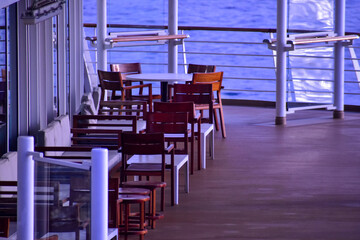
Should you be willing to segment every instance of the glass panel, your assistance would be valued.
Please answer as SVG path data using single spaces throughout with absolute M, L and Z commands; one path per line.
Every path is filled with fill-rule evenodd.
M 71 240 L 72 239 L 86 239 L 86 234 L 90 232 L 90 171 L 81 170 L 47 163 L 35 162 L 35 239 L 56 235 L 61 239 Z
M 333 101 L 333 47 L 317 47 L 315 48 L 308 48 L 298 49 L 289 52 L 289 60 L 288 80 L 287 84 L 288 90 L 288 94 L 287 98 L 289 103 L 294 102 L 322 104 L 331 104 Z M 293 29 L 310 30 L 315 32 L 328 31 L 333 31 L 334 25 L 334 0 L 289 0 L 289 29 Z
M 0 155 L 6 152 L 8 147 L 7 140 L 7 124 L 8 102 L 8 81 L 7 57 L 8 57 L 7 52 L 8 50 L 7 45 L 8 39 L 7 28 L 7 24 L 8 8 L 0 9 Z

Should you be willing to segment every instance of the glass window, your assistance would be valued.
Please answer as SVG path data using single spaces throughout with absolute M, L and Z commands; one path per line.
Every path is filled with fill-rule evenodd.
M 9 69 L 8 68 L 8 32 L 7 34 L 8 25 L 7 27 L 8 8 L 0 9 L 0 156 L 7 151 L 8 145 L 7 141 L 8 137 L 8 128 L 7 124 L 8 120 L 8 79 L 9 77 L 7 73 Z

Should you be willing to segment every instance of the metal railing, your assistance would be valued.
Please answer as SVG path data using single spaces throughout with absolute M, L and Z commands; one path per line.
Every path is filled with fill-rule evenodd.
M 269 38 L 269 35 L 275 33 L 277 29 L 245 28 L 234 28 L 179 26 L 179 30 L 191 36 L 185 42 L 184 46 L 179 46 L 179 72 L 184 72 L 183 67 L 188 63 L 209 64 L 216 65 L 218 71 L 224 71 L 224 78 L 223 82 L 224 88 L 223 95 L 223 99 L 238 99 L 271 101 L 275 102 L 275 89 L 276 82 L 274 58 L 276 53 L 268 49 L 267 45 L 263 43 L 263 39 Z M 167 45 L 155 45 L 153 46 L 144 46 L 113 48 L 108 51 L 108 63 L 131 62 L 141 62 L 143 72 L 167 72 Z M 354 65 L 360 58 L 355 56 L 360 56 L 360 42 L 355 40 L 351 56 L 348 48 L 346 48 L 345 71 L 345 104 L 352 105 L 360 105 L 360 70 L 358 66 Z M 108 32 L 133 31 L 156 29 L 166 29 L 166 26 L 132 25 L 108 24 Z M 311 71 L 333 71 L 333 68 L 327 68 L 308 66 L 296 66 L 291 69 Z M 95 36 L 96 24 L 84 24 L 85 36 Z M 292 55 L 293 58 L 312 58 L 321 60 L 332 59 L 334 57 L 298 55 Z M 329 93 L 328 89 L 320 90 L 305 90 L 299 90 L 315 94 Z M 300 79 L 305 82 L 318 81 L 331 82 L 333 79 L 315 79 Z M 96 49 L 89 47 L 92 56 L 95 56 Z M 299 30 L 292 30 L 293 33 L 304 32 Z M 92 57 L 93 64 L 96 64 L 95 57 Z M 348 33 L 351 34 L 356 34 L 360 35 L 360 33 Z

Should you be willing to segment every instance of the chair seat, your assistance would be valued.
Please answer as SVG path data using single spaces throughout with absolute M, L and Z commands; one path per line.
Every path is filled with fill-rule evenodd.
M 120 199 L 125 203 L 140 203 L 145 202 L 150 200 L 150 197 L 148 196 L 138 195 L 134 194 L 131 194 L 127 195 L 120 195 L 119 198 Z
M 150 190 L 143 188 L 130 188 L 122 187 L 120 188 L 119 189 L 119 195 L 124 195 L 122 194 L 131 195 L 129 194 L 138 195 L 148 195 L 150 194 Z
M 157 188 L 161 188 L 166 187 L 167 184 L 165 182 L 149 181 L 127 181 L 122 184 L 124 188 L 130 187 L 137 188 L 141 187 L 142 188 L 146 188 L 151 190 Z
M 97 126 L 94 128 L 107 129 L 117 129 L 125 131 L 133 131 L 132 126 L 116 126 L 119 125 L 131 125 L 133 121 L 129 120 L 97 120 L 97 125 L 99 125 L 103 124 L 107 126 Z M 142 120 L 137 120 L 137 127 L 136 132 L 138 132 L 141 130 L 146 128 L 146 121 Z
M 207 110 L 209 109 L 209 105 L 207 104 L 195 104 L 196 111 L 197 110 Z M 221 107 L 219 103 L 214 102 L 213 104 L 213 108 L 219 108 Z
M 129 166 L 127 167 L 127 171 L 129 172 L 136 171 L 134 172 L 141 171 L 157 171 L 155 172 L 161 171 L 162 166 L 160 165 L 162 164 L 154 163 L 149 163 L 145 164 L 141 163 L 133 163 Z

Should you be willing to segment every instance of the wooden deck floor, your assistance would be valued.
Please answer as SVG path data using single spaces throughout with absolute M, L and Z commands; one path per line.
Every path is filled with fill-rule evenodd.
M 222 139 L 220 131 L 215 134 L 215 160 L 207 160 L 207 170 L 196 171 L 190 178 L 190 193 L 186 194 L 180 189 L 180 205 L 173 207 L 167 206 L 164 219 L 159 221 L 156 229 L 150 231 L 144 238 L 148 240 L 191 239 L 224 239 L 229 240 L 233 239 L 320 240 L 360 240 L 360 113 L 345 113 L 345 120 L 333 120 L 331 111 L 302 111 L 288 116 L 288 123 L 286 127 L 274 126 L 275 109 L 232 106 L 226 106 L 225 114 L 228 139 Z

